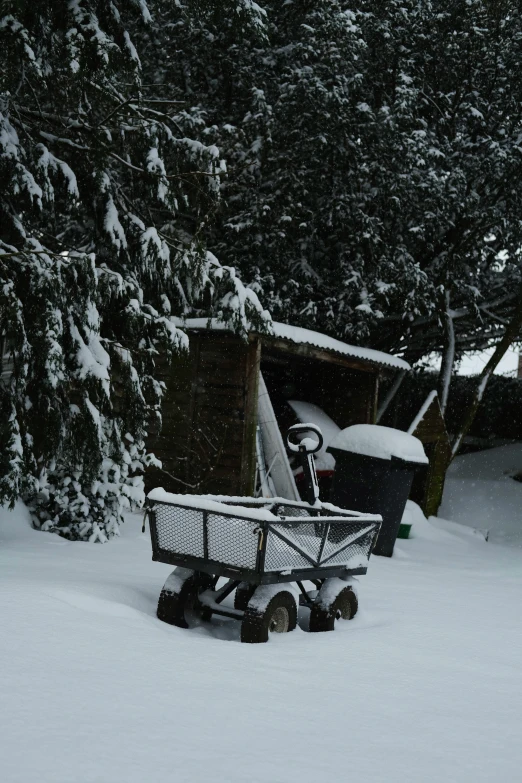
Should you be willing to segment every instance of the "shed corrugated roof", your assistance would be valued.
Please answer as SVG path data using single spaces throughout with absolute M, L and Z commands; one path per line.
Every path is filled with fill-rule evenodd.
M 298 344 L 309 345 L 339 355 L 355 358 L 376 365 L 401 370 L 411 370 L 410 365 L 403 359 L 377 350 L 348 344 L 319 332 L 296 326 L 289 325 L 278 322 L 272 322 L 272 332 L 266 335 Z M 197 318 L 191 318 L 185 320 L 175 319 L 176 325 L 189 329 L 205 329 L 231 331 L 229 326 L 217 319 Z

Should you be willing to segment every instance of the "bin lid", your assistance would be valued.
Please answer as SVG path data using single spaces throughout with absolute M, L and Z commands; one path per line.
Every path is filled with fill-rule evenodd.
M 428 464 L 429 461 L 424 451 L 423 445 L 419 439 L 403 431 L 388 427 L 370 424 L 357 424 L 344 429 L 335 436 L 330 443 L 328 450 L 339 450 L 387 460 L 400 459 L 406 462 L 422 464 Z

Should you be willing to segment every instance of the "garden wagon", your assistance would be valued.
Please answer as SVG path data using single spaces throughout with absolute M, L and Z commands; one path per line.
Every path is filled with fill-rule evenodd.
M 148 493 L 147 506 L 154 560 L 177 566 L 164 584 L 158 603 L 158 618 L 185 629 L 193 618 L 210 619 L 213 614 L 241 620 L 241 641 L 253 643 L 267 641 L 269 632 L 287 632 L 296 628 L 298 604 L 310 607 L 310 631 L 333 631 L 336 618 L 351 619 L 357 611 L 357 597 L 352 577 L 366 573 L 370 554 L 380 528 L 381 516 L 347 511 L 319 501 L 316 494 L 314 504 L 277 498 L 209 497 L 170 494 L 159 488 Z M 308 438 L 301 450 L 305 460 L 312 452 Z M 222 601 L 235 591 L 234 606 L 225 606 Z M 221 576 L 228 581 L 218 589 L 217 584 Z M 306 589 L 304 582 L 311 582 L 315 590 Z

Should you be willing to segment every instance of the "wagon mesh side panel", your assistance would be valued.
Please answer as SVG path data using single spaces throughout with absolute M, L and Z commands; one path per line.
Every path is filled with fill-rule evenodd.
M 258 526 L 255 522 L 223 516 L 215 513 L 209 513 L 207 525 L 208 535 L 208 551 L 209 559 L 233 566 L 254 570 L 256 566 L 258 542 L 257 530 Z
M 375 524 L 348 521 L 329 524 L 328 536 L 321 554 L 322 535 L 325 523 L 302 523 L 295 525 L 282 523 L 271 524 L 266 546 L 265 571 L 292 570 L 324 565 L 326 567 L 345 565 L 351 568 L 363 567 L 367 565 L 369 553 L 375 530 Z M 272 533 L 275 529 L 283 538 Z
M 288 569 L 291 570 L 299 568 L 309 568 L 313 566 L 308 560 L 284 541 L 277 536 L 271 530 L 269 531 L 266 545 L 265 566 L 265 571 L 279 571 Z M 288 533 L 287 529 L 282 529 L 283 534 Z M 277 527 L 272 524 L 272 528 Z
M 318 559 L 321 545 L 321 538 L 323 525 L 317 525 L 312 522 L 307 523 L 293 524 L 288 526 L 283 523 L 280 525 L 273 525 L 289 542 L 299 548 L 315 562 Z
M 322 556 L 322 562 L 327 561 L 325 565 L 336 565 L 348 563 L 360 556 L 361 564 L 367 563 L 369 552 L 375 529 L 375 525 L 366 523 L 356 523 L 352 522 L 331 525 Z M 341 552 L 334 554 L 341 548 Z
M 169 554 L 179 554 L 197 557 L 204 557 L 204 539 L 203 512 L 196 509 L 164 504 L 157 504 L 154 508 L 155 525 L 159 549 Z
M 165 562 L 172 562 L 172 556 L 190 557 L 221 564 L 237 569 L 257 571 L 259 547 L 264 538 L 260 535 L 262 526 L 266 537 L 266 549 L 261 561 L 264 572 L 272 572 L 338 566 L 353 568 L 366 566 L 373 539 L 378 526 L 374 522 L 349 519 L 336 519 L 320 521 L 321 517 L 310 517 L 304 508 L 279 505 L 279 514 L 284 509 L 295 512 L 292 517 L 260 526 L 256 520 L 185 506 L 159 502 L 154 505 L 151 526 L 155 533 L 152 537 L 157 559 L 165 558 Z M 328 534 L 325 542 L 323 535 L 327 528 Z
M 369 557 L 369 551 L 373 535 L 371 534 L 362 539 L 359 539 L 326 562 L 324 566 L 344 565 L 354 568 L 363 567 L 367 565 Z

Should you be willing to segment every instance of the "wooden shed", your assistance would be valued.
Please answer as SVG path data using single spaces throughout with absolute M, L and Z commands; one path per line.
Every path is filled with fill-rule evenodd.
M 256 459 L 255 443 L 259 378 L 262 372 L 281 430 L 285 428 L 285 401 L 293 398 L 317 404 L 342 428 L 355 423 L 373 423 L 375 419 L 380 373 L 401 371 L 410 368 L 404 360 L 378 351 L 352 346 L 311 330 L 275 323 L 271 335 L 252 333 L 244 340 L 218 322 L 209 323 L 207 319 L 189 319 L 183 325 L 189 335 L 190 351 L 164 367 L 162 378 L 167 388 L 163 403 L 163 427 L 160 433 L 150 433 L 148 446 L 162 463 L 162 468 L 150 468 L 147 478 L 148 487 L 163 486 L 167 491 L 237 495 L 252 495 L 254 490 Z

